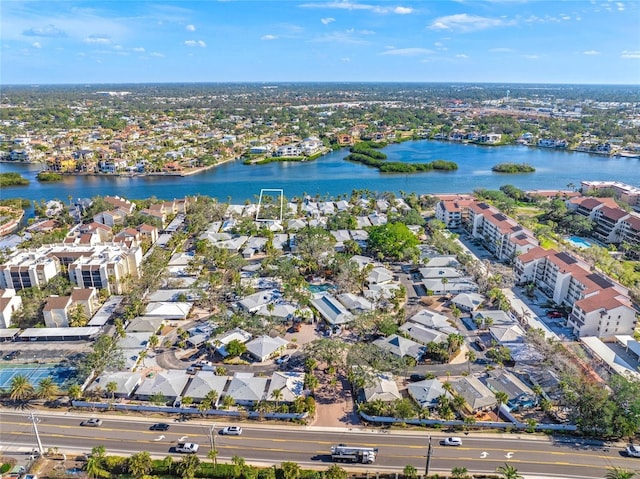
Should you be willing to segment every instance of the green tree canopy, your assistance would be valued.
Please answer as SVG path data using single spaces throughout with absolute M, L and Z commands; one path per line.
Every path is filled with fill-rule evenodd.
M 383 258 L 387 258 L 397 260 L 408 260 L 417 258 L 419 254 L 417 247 L 419 243 L 418 239 L 409 229 L 404 223 L 397 222 L 393 223 L 388 223 L 384 225 L 371 227 L 369 231 L 368 246 L 371 252 Z

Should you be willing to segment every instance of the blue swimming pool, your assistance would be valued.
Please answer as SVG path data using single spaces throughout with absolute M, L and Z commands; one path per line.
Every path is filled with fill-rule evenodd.
M 321 284 L 316 284 L 318 285 L 313 284 L 308 286 L 308 288 L 312 293 L 316 293 L 323 292 L 334 289 L 336 287 L 335 286 L 329 283 L 323 283 Z
M 592 246 L 592 244 L 588 241 L 581 237 L 577 236 L 572 236 L 567 238 L 568 242 L 575 247 L 580 248 L 588 248 Z

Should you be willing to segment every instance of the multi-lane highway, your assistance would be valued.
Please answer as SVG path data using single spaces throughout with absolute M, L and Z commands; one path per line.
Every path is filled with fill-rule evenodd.
M 224 424 L 218 422 L 212 435 L 212 422 L 195 419 L 187 422 L 170 422 L 170 430 L 162 432 L 148 430 L 154 420 L 124 416 L 103 416 L 102 426 L 96 428 L 80 427 L 80 421 L 91 416 L 60 415 L 43 412 L 39 414 L 38 430 L 45 450 L 52 446 L 62 450 L 89 452 L 93 446 L 102 445 L 112 454 L 129 455 L 136 451 L 149 451 L 153 456 L 177 455 L 171 450 L 179 440 L 200 443 L 200 456 L 206 457 L 212 438 L 223 462 L 237 455 L 254 464 L 278 464 L 284 461 L 294 461 L 306 467 L 322 468 L 330 466 L 329 447 L 341 443 L 379 448 L 377 464 L 353 466 L 369 472 L 394 470 L 399 472 L 407 465 L 414 465 L 420 472 L 424 471 L 427 453 L 428 433 L 424 431 L 398 431 L 384 432 L 374 429 L 337 429 L 284 426 L 250 423 L 243 426 L 244 431 L 241 436 L 224 436 L 217 434 Z M 621 447 L 589 445 L 576 441 L 562 441 L 544 437 L 477 434 L 462 435 L 463 443 L 461 447 L 446 447 L 439 444 L 445 433 L 432 433 L 432 455 L 429 472 L 450 471 L 452 467 L 463 466 L 471 472 L 494 472 L 496 467 L 507 462 L 525 474 L 564 478 L 603 478 L 608 467 L 619 466 L 634 470 L 640 469 L 640 460 L 623 456 Z M 27 451 L 35 447 L 36 441 L 31 422 L 24 412 L 0 411 L 0 448 L 4 451 Z

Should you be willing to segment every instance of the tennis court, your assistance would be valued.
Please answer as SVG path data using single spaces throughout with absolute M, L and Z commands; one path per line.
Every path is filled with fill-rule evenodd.
M 63 389 L 67 388 L 69 382 L 76 376 L 76 369 L 59 365 L 45 364 L 22 364 L 20 365 L 0 365 L 0 389 L 9 389 L 13 378 L 18 375 L 22 375 L 26 376 L 34 387 L 43 379 L 50 376 L 56 384 Z

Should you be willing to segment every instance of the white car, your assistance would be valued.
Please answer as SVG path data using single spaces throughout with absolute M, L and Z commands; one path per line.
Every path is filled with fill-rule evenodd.
M 238 426 L 229 426 L 222 429 L 221 432 L 222 435 L 234 435 L 238 436 L 242 434 L 242 428 Z
M 199 449 L 199 445 L 195 443 L 190 443 L 180 442 L 175 448 L 176 452 L 185 453 L 197 453 L 198 449 Z
M 636 457 L 640 458 L 640 446 L 636 445 L 631 445 L 626 448 L 626 454 L 630 457 Z
M 462 445 L 462 441 L 460 437 L 449 437 L 444 439 L 441 443 L 442 445 L 447 446 L 460 446 Z

